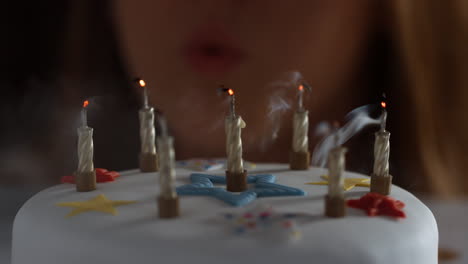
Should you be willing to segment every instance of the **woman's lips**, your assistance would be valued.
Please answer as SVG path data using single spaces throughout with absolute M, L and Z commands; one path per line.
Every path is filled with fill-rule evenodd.
M 200 31 L 191 37 L 184 49 L 183 53 L 189 65 L 197 72 L 208 74 L 219 74 L 227 72 L 239 65 L 246 57 L 245 53 L 235 45 L 233 39 L 228 36 L 224 31 L 210 29 L 212 30 L 206 30 Z

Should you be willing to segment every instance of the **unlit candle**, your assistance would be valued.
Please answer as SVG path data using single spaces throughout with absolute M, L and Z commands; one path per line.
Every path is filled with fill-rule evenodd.
M 173 138 L 166 135 L 157 138 L 159 149 L 159 162 L 160 166 L 159 179 L 161 194 L 161 196 L 168 199 L 173 198 L 177 196 L 175 189 L 175 179 L 176 175 L 175 170 L 175 154 L 173 146 Z
M 347 149 L 343 147 L 336 147 L 331 150 L 329 154 L 328 161 L 329 178 L 328 191 L 328 196 L 331 197 L 340 197 L 340 198 L 344 197 L 344 189 L 343 191 L 344 179 L 343 175 L 345 168 L 345 154 L 347 151 Z

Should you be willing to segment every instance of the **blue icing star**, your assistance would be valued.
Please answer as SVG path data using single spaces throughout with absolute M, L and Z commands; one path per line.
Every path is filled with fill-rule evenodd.
M 259 197 L 290 196 L 303 196 L 307 194 L 299 189 L 278 184 L 275 183 L 276 177 L 270 174 L 251 175 L 247 176 L 247 183 L 254 184 L 254 188 L 245 191 L 238 194 L 229 192 L 223 188 L 214 187 L 214 184 L 226 184 L 226 178 L 223 176 L 196 173 L 190 175 L 191 184 L 181 186 L 176 188 L 177 193 L 180 195 L 207 196 L 211 196 L 231 205 L 237 207 L 246 205 L 253 201 Z

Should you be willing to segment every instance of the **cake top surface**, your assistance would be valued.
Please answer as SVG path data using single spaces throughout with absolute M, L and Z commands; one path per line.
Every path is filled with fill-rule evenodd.
M 437 240 L 437 228 L 435 220 L 430 210 L 413 195 L 397 186 L 393 186 L 391 196 L 405 203 L 406 219 L 398 220 L 388 217 L 368 217 L 364 211 L 348 208 L 348 214 L 346 218 L 333 219 L 324 217 L 324 197 L 327 192 L 327 186 L 304 184 L 308 182 L 321 181 L 327 170 L 319 168 L 312 168 L 306 171 L 290 171 L 287 164 L 258 164 L 255 169 L 250 169 L 248 174 L 273 174 L 277 183 L 297 188 L 305 191 L 308 195 L 285 197 L 267 197 L 257 199 L 248 206 L 237 208 L 211 197 L 193 196 L 181 196 L 180 201 L 181 218 L 168 220 L 158 218 L 156 198 L 159 192 L 157 173 L 141 173 L 137 170 L 124 171 L 116 182 L 98 184 L 97 190 L 85 193 L 76 192 L 73 184 L 62 184 L 47 189 L 34 196 L 24 205 L 16 216 L 13 233 L 13 255 L 18 255 L 15 251 L 35 241 L 34 237 L 46 234 L 52 234 L 50 240 L 58 244 L 69 243 L 73 247 L 79 247 L 83 241 L 98 238 L 101 242 L 124 247 L 129 250 L 135 248 L 141 249 L 153 245 L 167 249 L 183 247 L 183 252 L 189 256 L 198 252 L 217 250 L 216 255 L 227 254 L 233 249 L 251 254 L 268 254 L 278 260 L 303 258 L 305 254 L 327 255 L 337 261 L 347 261 L 352 257 L 352 263 L 373 263 L 368 260 L 380 260 L 394 257 L 395 252 L 389 249 L 388 245 L 397 246 L 400 252 L 410 254 L 412 250 L 419 248 L 431 248 Z M 302 235 L 300 241 L 275 243 L 261 235 L 237 234 L 231 230 L 225 215 L 240 215 L 249 210 L 270 206 L 278 214 L 299 214 L 304 217 L 295 222 Z M 114 215 L 97 212 L 86 212 L 70 218 L 65 217 L 71 208 L 56 207 L 57 203 L 89 200 L 101 194 L 111 200 L 137 201 L 117 208 L 118 214 Z M 177 186 L 190 184 L 191 169 L 177 168 Z M 355 187 L 345 193 L 346 199 L 357 199 L 369 192 L 369 187 Z M 346 172 L 344 177 L 361 178 L 368 178 L 360 174 Z M 215 175 L 225 175 L 223 170 L 215 170 L 208 173 Z M 432 263 L 431 256 L 427 256 L 428 263 Z M 265 233 L 276 232 L 273 228 Z M 272 246 L 279 249 L 272 251 Z M 25 257 L 16 256 L 17 260 Z M 12 264 L 26 263 L 19 261 Z M 330 254 L 335 251 L 340 253 Z

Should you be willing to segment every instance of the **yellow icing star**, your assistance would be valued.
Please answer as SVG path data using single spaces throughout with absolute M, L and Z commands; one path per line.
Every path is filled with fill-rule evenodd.
M 70 207 L 75 208 L 65 217 L 71 217 L 87 211 L 95 211 L 107 213 L 114 215 L 118 214 L 117 213 L 116 206 L 125 205 L 129 204 L 136 203 L 136 201 L 122 201 L 116 200 L 118 201 L 109 200 L 105 195 L 101 194 L 89 200 L 81 202 L 78 201 L 74 202 L 65 202 L 56 204 L 57 206 L 66 207 Z
M 362 187 L 370 187 L 370 179 L 368 178 L 344 178 L 344 183 L 343 187 L 345 191 L 351 190 L 353 188 L 357 186 Z M 326 181 L 314 182 L 309 182 L 305 184 L 318 185 L 328 185 L 328 176 L 326 175 L 322 175 L 321 178 Z

